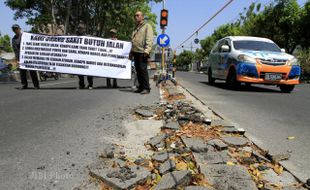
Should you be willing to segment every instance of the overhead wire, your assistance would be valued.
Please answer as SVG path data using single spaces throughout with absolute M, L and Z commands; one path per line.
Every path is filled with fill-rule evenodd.
M 230 0 L 218 11 L 209 19 L 200 27 L 191 35 L 179 45 L 174 49 L 177 49 L 187 42 L 190 39 L 196 34 L 211 21 L 221 12 L 230 4 L 235 0 Z
M 191 35 L 179 45 L 174 49 L 177 49 L 184 46 L 182 45 L 184 44 L 195 35 L 197 35 L 199 31 L 200 30 L 204 27 L 211 21 L 221 12 L 230 4 L 234 1 L 232 0 L 231 0 L 228 2 L 218 11 L 209 19 L 200 27 L 196 30 L 195 30 L 193 34 Z M 237 18 L 238 20 L 239 15 L 237 16 L 229 22 L 231 23 L 235 21 Z M 261 6 L 264 6 L 271 3 L 274 0 L 269 0 L 268 2 Z M 254 3 L 256 4 L 257 3 L 261 1 L 262 0 L 256 0 Z M 246 9 L 240 14 L 244 14 L 247 10 Z M 300 7 L 302 8 L 304 7 L 306 3 L 305 3 Z

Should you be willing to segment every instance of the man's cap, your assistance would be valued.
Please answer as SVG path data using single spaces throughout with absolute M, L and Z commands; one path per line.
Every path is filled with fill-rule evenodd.
M 13 24 L 12 27 L 13 29 L 17 29 L 21 27 L 17 24 Z
M 116 34 L 117 32 L 117 30 L 116 29 L 112 29 L 111 28 L 110 33 L 112 33 Z

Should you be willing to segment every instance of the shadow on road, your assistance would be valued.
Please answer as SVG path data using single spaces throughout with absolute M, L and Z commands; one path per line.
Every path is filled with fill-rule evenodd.
M 80 89 L 77 87 L 41 87 L 40 89 L 36 89 L 33 87 L 29 87 L 26 89 L 22 89 L 21 87 L 17 87 L 14 89 L 21 90 L 37 90 L 35 91 L 44 90 L 78 90 L 76 89 L 81 90 L 88 90 L 90 89 L 84 88 L 86 89 Z M 97 86 L 99 87 L 95 87 L 92 89 L 91 90 L 108 90 L 117 89 L 121 91 L 128 91 L 125 89 L 131 89 L 131 87 L 125 86 L 115 88 L 103 86 Z
M 17 87 L 14 89 L 21 90 L 33 90 L 37 91 L 42 90 L 75 90 L 78 88 L 74 87 L 53 87 L 55 88 L 51 87 L 41 87 L 40 89 L 36 89 L 32 87 L 28 87 L 27 89 L 22 89 L 21 87 Z
M 255 86 L 240 85 L 240 86 L 237 90 L 233 90 L 235 91 L 242 92 L 256 92 L 273 93 L 281 93 L 281 91 L 273 89 L 271 89 Z M 211 86 L 208 82 L 202 81 L 200 81 L 200 83 L 210 86 L 218 88 L 223 89 L 230 91 L 232 91 L 232 90 L 227 89 L 226 84 L 224 83 L 216 83 L 212 85 Z

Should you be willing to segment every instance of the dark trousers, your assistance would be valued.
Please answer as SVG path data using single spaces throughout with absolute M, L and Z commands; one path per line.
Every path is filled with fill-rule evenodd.
M 85 88 L 84 75 L 78 75 L 79 81 L 79 87 L 84 88 Z M 93 77 L 91 76 L 87 76 L 88 85 L 89 87 L 93 87 Z
M 138 90 L 150 90 L 149 77 L 147 67 L 147 57 L 142 53 L 134 53 L 134 55 L 135 67 L 139 84 Z
M 27 76 L 27 70 L 23 69 L 20 69 L 20 73 L 21 81 L 23 87 L 28 87 Z M 37 72 L 33 70 L 28 71 L 30 72 L 30 74 L 34 87 L 39 87 L 39 81 L 37 76 Z
M 113 80 L 113 87 L 117 87 L 117 79 L 113 78 L 107 78 L 106 80 L 107 86 L 108 87 L 112 87 L 111 83 L 111 79 Z

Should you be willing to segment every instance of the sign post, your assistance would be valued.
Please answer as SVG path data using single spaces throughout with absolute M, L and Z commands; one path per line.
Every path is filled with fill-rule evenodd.
M 165 70 L 165 47 L 166 47 L 170 44 L 170 40 L 169 36 L 165 34 L 162 34 L 158 36 L 157 39 L 157 43 L 161 48 L 162 46 L 162 71 L 164 74 Z

